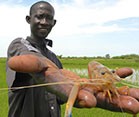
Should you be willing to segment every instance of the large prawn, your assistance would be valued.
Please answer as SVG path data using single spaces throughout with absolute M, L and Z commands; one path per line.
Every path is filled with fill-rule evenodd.
M 11 58 L 8 62 L 9 67 L 13 70 L 20 72 L 26 72 L 33 76 L 37 83 L 43 83 L 41 84 L 47 83 L 47 84 L 51 83 L 56 85 L 49 85 L 45 86 L 46 90 L 51 92 L 57 95 L 58 96 L 65 102 L 67 101 L 66 105 L 65 116 L 66 117 L 71 117 L 71 113 L 73 105 L 79 107 L 88 107 L 86 108 L 94 107 L 96 106 L 101 107 L 101 103 L 99 106 L 98 100 L 102 101 L 103 100 L 101 92 L 103 92 L 103 97 L 105 98 L 109 97 L 108 98 L 111 104 L 114 104 L 118 106 L 116 107 L 126 108 L 124 104 L 125 103 L 130 103 L 130 108 L 129 106 L 127 112 L 131 111 L 131 113 L 138 113 L 139 111 L 139 102 L 133 98 L 129 98 L 128 96 L 120 96 L 119 94 L 129 95 L 132 90 L 133 89 L 123 88 L 116 88 L 115 83 L 120 82 L 121 78 L 118 76 L 114 70 L 111 70 L 101 64 L 97 62 L 93 61 L 88 64 L 88 73 L 89 79 L 85 78 L 81 78 L 77 75 L 72 72 L 63 69 L 59 69 L 56 65 L 46 58 L 42 57 L 38 57 L 31 55 L 22 55 L 20 56 L 16 56 Z M 139 99 L 139 93 L 137 93 L 137 94 L 132 97 Z M 133 72 L 131 71 L 127 73 L 131 74 Z M 137 103 L 138 105 L 135 106 L 134 103 Z M 133 112 L 131 108 L 135 108 Z M 119 104 L 119 97 L 121 102 Z

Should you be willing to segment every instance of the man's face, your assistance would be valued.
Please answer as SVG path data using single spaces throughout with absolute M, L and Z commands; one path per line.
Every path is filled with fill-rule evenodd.
M 47 37 L 47 36 L 50 32 L 55 23 L 54 16 L 54 9 L 49 5 L 42 3 L 37 5 L 33 8 L 33 9 L 32 13 L 30 17 L 30 23 L 31 31 L 31 35 L 38 38 L 43 38 Z

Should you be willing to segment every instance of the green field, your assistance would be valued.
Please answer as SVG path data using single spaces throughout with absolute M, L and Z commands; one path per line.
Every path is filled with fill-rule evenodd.
M 132 115 L 124 113 L 117 113 L 108 111 L 101 109 L 96 108 L 88 109 L 81 109 L 73 108 L 72 115 L 74 117 L 107 117 L 132 117 Z M 117 66 L 118 68 L 125 67 L 130 67 L 135 69 L 139 69 L 139 62 L 138 62 L 133 59 L 100 59 L 94 59 L 95 61 L 97 61 L 113 69 L 115 69 Z M 90 61 L 94 60 L 92 59 L 79 59 L 81 60 L 75 59 L 61 59 L 62 64 L 65 69 L 72 69 L 76 68 L 81 69 L 87 69 L 87 65 Z M 7 117 L 8 109 L 8 104 L 7 91 L 2 91 L 0 90 L 0 117 Z M 4 88 L 7 88 L 6 80 L 5 65 L 5 61 L 7 61 L 3 58 L 1 58 L 0 61 L 0 89 Z M 64 117 L 65 105 L 62 105 L 62 117 Z M 86 77 L 88 76 L 84 76 L 82 77 Z M 138 116 L 139 117 L 139 113 Z
M 8 109 L 8 97 L 7 92 L 9 91 L 0 91 L 0 117 L 7 117 Z M 6 80 L 5 65 L 5 59 L 0 59 L 0 88 L 7 88 Z

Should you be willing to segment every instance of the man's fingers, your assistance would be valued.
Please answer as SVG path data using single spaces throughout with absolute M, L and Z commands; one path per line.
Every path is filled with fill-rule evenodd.
M 121 112 L 123 111 L 129 113 L 135 114 L 139 113 L 139 102 L 134 98 L 130 96 L 119 95 L 119 97 L 115 96 L 112 97 L 112 101 L 111 103 L 107 95 L 105 94 L 107 93 L 100 92 L 96 94 L 97 103 L 97 107 L 98 107 L 109 110 L 113 111 L 117 112 L 115 111 Z
M 135 114 L 139 113 L 139 103 L 135 98 L 128 96 L 120 96 L 118 97 L 114 96 L 113 99 L 112 104 L 113 102 L 114 106 L 121 108 L 123 110 L 128 113 Z
M 82 107 L 88 108 L 95 107 L 97 102 L 96 103 L 96 99 L 94 95 L 86 90 L 80 90 L 78 96 L 79 105 Z
M 139 89 L 134 88 L 130 88 L 129 91 L 129 96 L 131 96 L 138 100 L 139 102 Z
M 116 73 L 119 77 L 124 78 L 131 75 L 132 73 L 133 75 L 133 70 L 130 68 L 124 67 L 126 68 L 121 68 L 116 70 Z

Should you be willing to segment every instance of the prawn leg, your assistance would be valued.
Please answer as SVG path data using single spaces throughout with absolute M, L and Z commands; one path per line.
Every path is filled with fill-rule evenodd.
M 121 87 L 117 88 L 117 90 L 120 94 L 125 95 L 130 95 L 129 91 L 129 87 L 127 86 L 123 86 L 125 87 Z
M 111 94 L 109 90 L 106 91 L 109 97 L 110 101 L 111 103 L 112 101 L 112 99 Z
M 66 104 L 65 117 L 71 117 L 71 114 L 72 108 L 75 102 L 79 89 L 79 87 L 80 87 L 78 83 L 75 83 L 72 89 L 71 90 L 68 100 Z

